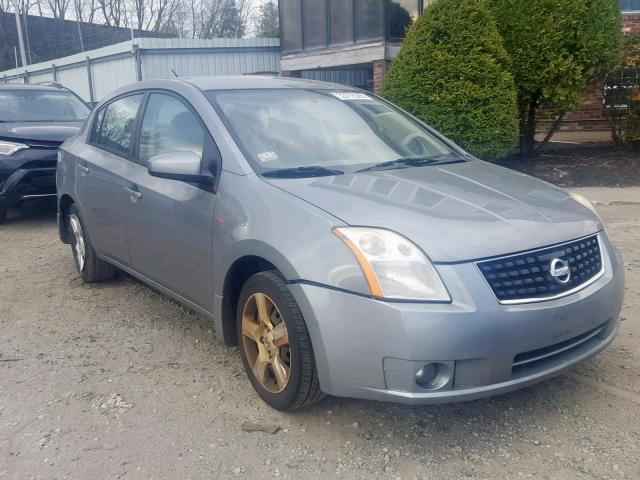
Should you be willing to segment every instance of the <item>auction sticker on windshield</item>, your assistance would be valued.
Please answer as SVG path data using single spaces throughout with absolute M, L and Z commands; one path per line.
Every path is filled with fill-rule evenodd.
M 357 92 L 331 92 L 331 96 L 332 95 L 342 100 L 370 100 L 370 97 L 365 94 L 364 94 Z

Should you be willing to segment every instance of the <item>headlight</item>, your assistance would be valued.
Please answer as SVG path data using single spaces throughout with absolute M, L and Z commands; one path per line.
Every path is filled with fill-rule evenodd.
M 591 212 L 595 214 L 598 219 L 601 220 L 600 216 L 591 202 L 585 197 L 579 194 L 572 192 L 568 193 L 570 194 L 571 198 L 590 210 Z
M 0 155 L 10 156 L 21 150 L 30 148 L 26 145 L 21 143 L 8 141 L 4 140 L 0 140 Z
M 405 238 L 398 234 L 385 229 L 362 227 L 339 227 L 332 231 L 344 242 L 353 253 L 361 268 L 373 296 L 396 299 L 424 300 L 446 302 L 450 301 L 449 295 L 443 283 L 433 265 L 415 245 Z

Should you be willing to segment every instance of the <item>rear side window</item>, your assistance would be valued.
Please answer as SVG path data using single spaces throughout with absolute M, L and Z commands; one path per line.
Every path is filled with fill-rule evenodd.
M 146 164 L 150 158 L 162 154 L 189 151 L 193 152 L 202 159 L 205 140 L 205 132 L 198 119 L 195 115 L 183 102 L 172 96 L 161 94 L 152 94 L 149 98 L 142 123 L 139 146 L 139 159 L 142 164 Z
M 99 129 L 96 136 L 96 142 L 102 146 L 113 152 L 124 156 L 128 156 L 130 151 L 131 142 L 134 132 L 136 116 L 141 102 L 143 98 L 143 94 L 138 94 L 119 99 L 107 105 L 104 110 L 104 114 L 100 113 L 97 115 L 96 128 Z

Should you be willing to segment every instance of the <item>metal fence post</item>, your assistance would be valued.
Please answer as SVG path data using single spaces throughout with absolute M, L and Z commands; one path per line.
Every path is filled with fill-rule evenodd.
M 52 73 L 53 81 L 56 82 L 58 81 L 57 71 L 57 67 L 56 67 L 55 63 L 52 63 Z
M 87 76 L 89 91 L 90 101 L 92 104 L 95 103 L 94 92 L 92 76 L 91 67 L 91 60 L 89 56 L 86 57 Z
M 28 70 L 24 70 L 24 73 L 25 75 L 23 80 L 25 84 L 29 84 L 30 82 L 30 74 Z
M 142 61 L 141 62 L 142 51 L 140 50 L 138 45 L 133 45 L 133 52 L 135 63 L 136 73 L 136 77 L 137 81 L 142 81 L 142 69 L 141 65 Z

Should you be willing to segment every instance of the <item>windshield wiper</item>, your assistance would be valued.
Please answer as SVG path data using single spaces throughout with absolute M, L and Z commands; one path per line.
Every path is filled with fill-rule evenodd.
M 285 178 L 293 178 L 316 177 L 325 176 L 340 175 L 344 173 L 343 171 L 317 166 L 299 166 L 301 167 L 286 168 L 268 171 L 261 174 L 266 177 Z
M 447 153 L 447 154 L 425 157 L 411 157 L 401 158 L 376 164 L 356 171 L 355 173 L 358 173 L 370 171 L 384 170 L 398 168 L 404 168 L 424 166 L 439 163 L 446 159 L 450 161 L 464 161 L 457 155 L 453 153 Z

